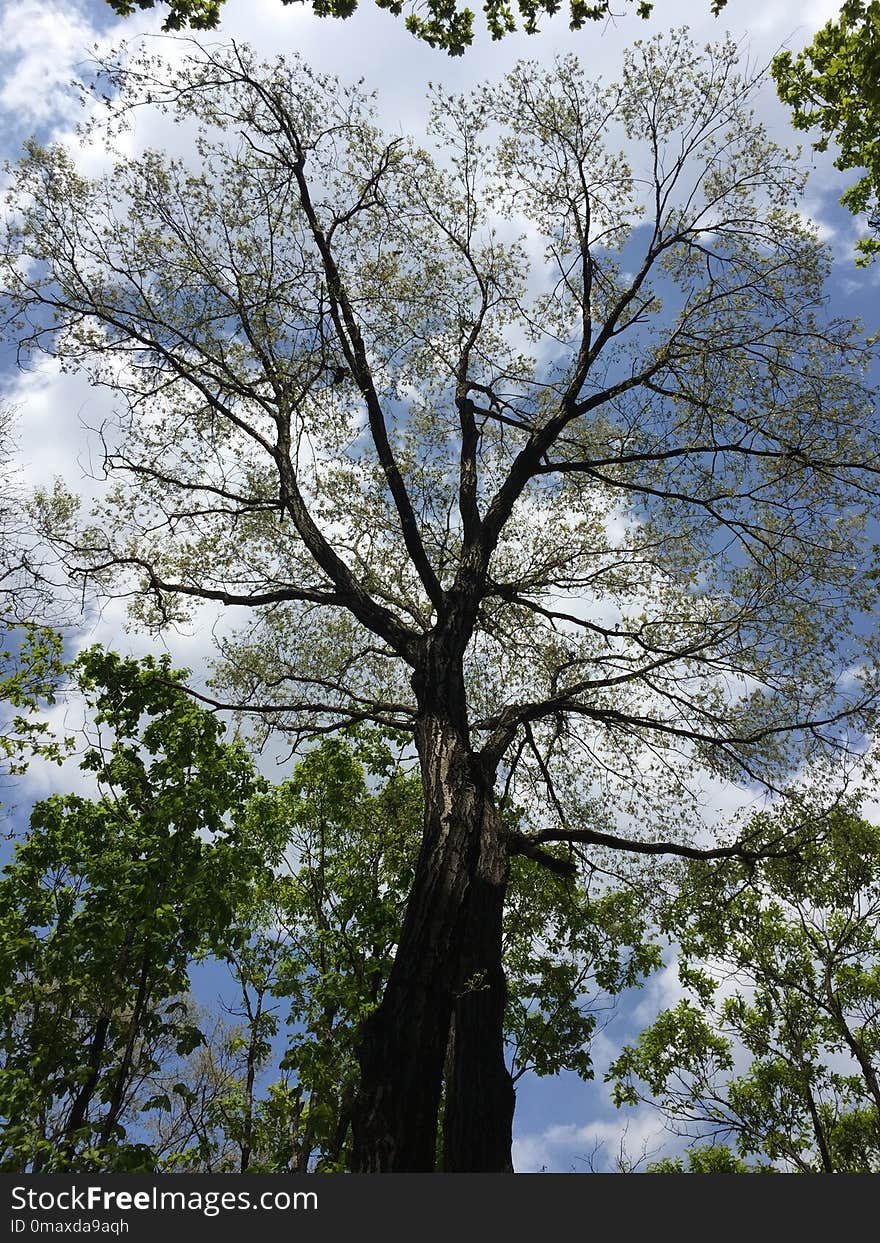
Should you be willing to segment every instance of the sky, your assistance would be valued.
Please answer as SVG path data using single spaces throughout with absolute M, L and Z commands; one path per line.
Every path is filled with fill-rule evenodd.
M 576 52 L 588 70 L 613 78 L 623 50 L 631 41 L 686 23 L 699 43 L 730 33 L 744 45 L 751 63 L 764 64 L 783 47 L 799 48 L 840 7 L 831 0 L 788 3 L 777 0 L 731 0 L 719 19 L 711 17 L 709 0 L 658 0 L 650 22 L 630 15 L 570 32 L 564 14 L 542 21 L 539 36 L 513 36 L 494 44 L 482 33 L 465 57 L 451 58 L 412 39 L 400 21 L 366 0 L 347 21 L 315 18 L 307 4 L 281 5 L 280 0 L 227 0 L 220 29 L 198 37 L 206 42 L 247 41 L 260 53 L 299 52 L 313 67 L 350 80 L 364 77 L 366 86 L 378 90 L 379 114 L 386 127 L 404 132 L 418 128 L 425 115 L 425 95 L 428 82 L 461 91 L 508 71 L 520 57 L 547 63 L 558 53 Z M 98 44 L 102 49 L 160 29 L 161 11 L 120 22 L 100 0 L 8 0 L 0 6 L 0 157 L 14 160 L 28 135 L 67 141 L 80 114 L 69 84 Z M 585 1084 L 569 1074 L 550 1081 L 523 1080 L 519 1086 L 514 1160 L 519 1171 L 605 1168 L 623 1141 L 631 1157 L 665 1143 L 659 1118 L 648 1110 L 632 1111 L 627 1121 L 614 1109 L 601 1082 L 601 1070 L 622 1038 L 631 1037 L 655 1012 L 683 995 L 673 965 L 623 1007 L 620 1017 L 596 1040 L 597 1083 Z M 48 484 L 59 475 L 88 494 L 97 485 L 89 477 L 94 441 L 86 428 L 99 426 L 110 399 L 78 377 L 60 374 L 50 362 L 21 373 L 8 350 L 0 352 L 0 400 L 17 408 L 20 462 L 27 485 Z M 855 269 L 851 254 L 859 227 L 835 202 L 848 181 L 833 169 L 831 156 L 811 156 L 806 139 L 791 131 L 786 112 L 769 85 L 759 99 L 760 114 L 776 139 L 791 144 L 804 143 L 813 172 L 802 206 L 832 247 L 835 263 L 829 291 L 834 310 L 845 316 L 862 315 L 869 324 L 877 298 L 877 269 Z M 150 638 L 126 629 L 123 605 L 112 601 L 77 627 L 74 647 L 100 641 L 137 655 L 155 646 Z M 213 648 L 210 620 L 203 618 L 196 628 L 166 637 L 176 663 L 203 670 Z M 58 771 L 36 764 L 27 778 L 26 797 L 36 799 L 58 785 Z M 737 795 L 716 790 L 720 809 Z M 72 767 L 63 776 L 74 783 L 78 776 Z M 208 992 L 215 984 L 204 979 L 200 986 Z

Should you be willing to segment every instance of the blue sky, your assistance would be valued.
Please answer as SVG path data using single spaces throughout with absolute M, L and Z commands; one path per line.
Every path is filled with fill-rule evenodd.
M 351 79 L 361 77 L 378 90 L 380 117 L 389 128 L 415 129 L 425 114 L 424 93 L 429 80 L 460 91 L 506 71 L 523 55 L 547 63 L 559 52 L 576 52 L 585 64 L 613 77 L 623 49 L 633 40 L 672 26 L 689 24 L 699 43 L 728 31 L 746 44 L 751 62 L 763 64 L 783 46 L 798 47 L 840 7 L 831 0 L 794 4 L 771 0 L 731 0 L 721 19 L 712 19 L 708 0 L 657 0 L 654 18 L 646 24 L 631 16 L 571 33 L 563 15 L 543 21 L 539 37 L 516 36 L 496 44 L 481 35 L 467 56 L 454 60 L 415 41 L 399 21 L 363 0 L 359 11 L 346 22 L 315 18 L 307 5 L 282 6 L 279 0 L 227 0 L 221 30 L 202 37 L 211 42 L 230 37 L 249 42 L 261 54 L 298 51 L 313 67 Z M 7 0 L 0 7 L 0 155 L 13 160 L 28 135 L 65 140 L 80 116 L 68 83 L 97 44 L 108 47 L 121 38 L 158 30 L 162 14 L 146 14 L 122 23 L 98 0 Z M 585 1169 L 591 1156 L 600 1167 L 615 1156 L 624 1119 L 611 1105 L 602 1083 L 602 1066 L 621 1038 L 631 1037 L 658 1009 L 681 996 L 673 967 L 622 1008 L 619 1017 L 596 1042 L 597 1082 L 585 1085 L 569 1074 L 552 1081 L 523 1080 L 519 1086 L 515 1154 L 518 1169 Z M 98 426 L 109 398 L 76 376 L 62 375 L 49 364 L 21 374 L 8 350 L 0 354 L 0 398 L 19 410 L 20 462 L 27 485 L 46 484 L 59 474 L 88 493 L 96 486 L 88 478 L 91 448 L 86 426 Z M 856 270 L 851 256 L 859 225 L 836 205 L 847 180 L 833 169 L 830 156 L 816 157 L 806 150 L 804 158 L 814 169 L 801 210 L 814 219 L 833 250 L 835 264 L 828 294 L 834 313 L 861 317 L 875 329 L 879 269 Z M 138 654 L 150 649 L 151 640 L 126 628 L 122 604 L 111 602 L 84 621 L 74 640 L 76 647 L 99 641 Z M 211 621 L 203 619 L 195 628 L 166 637 L 176 663 L 203 670 L 212 648 Z M 625 1143 L 632 1156 L 664 1143 L 659 1118 L 648 1111 L 631 1111 Z M 82 779 L 73 765 L 59 770 L 36 764 L 23 785 L 22 803 Z M 791 131 L 786 113 L 768 85 L 758 105 L 775 138 L 793 144 L 806 140 Z M 222 986 L 220 974 L 201 974 L 197 986 L 204 1002 Z M 735 807 L 740 796 L 736 791 L 718 791 L 719 806 Z M 61 705 L 55 716 L 75 723 L 76 707 Z M 138 133 L 139 143 L 152 140 L 148 130 Z

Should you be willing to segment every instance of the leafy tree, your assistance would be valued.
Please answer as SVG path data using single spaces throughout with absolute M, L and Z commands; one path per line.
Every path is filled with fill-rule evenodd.
M 283 60 L 261 67 L 244 47 L 195 53 L 174 70 L 149 57 L 100 69 L 114 97 L 94 115 L 103 142 L 141 106 L 167 110 L 199 136 L 191 158 L 124 154 L 105 179 L 86 179 L 63 150 L 31 145 L 14 181 L 0 270 L 15 336 L 114 388 L 120 423 L 106 443 L 106 470 L 124 481 L 85 528 L 54 526 L 74 572 L 141 600 L 134 615 L 161 628 L 202 600 L 249 611 L 247 626 L 224 643 L 214 700 L 254 714 L 295 741 L 363 721 L 408 733 L 419 755 L 425 815 L 412 886 L 385 994 L 359 1035 L 360 1087 L 354 1110 L 355 1166 L 363 1170 L 431 1170 L 445 1076 L 446 1169 L 509 1169 L 513 1088 L 504 1057 L 503 913 L 513 859 L 560 873 L 608 864 L 607 854 L 741 854 L 747 841 L 696 847 L 699 774 L 777 783 L 808 753 L 839 747 L 869 719 L 874 697 L 872 554 L 863 536 L 878 473 L 876 407 L 862 375 L 871 353 L 854 326 L 828 317 L 823 286 L 828 258 L 798 214 L 804 177 L 795 160 L 769 140 L 750 110 L 757 79 L 739 74 L 732 45 L 698 53 L 682 32 L 634 47 L 617 85 L 590 84 L 573 58 L 545 71 L 529 64 L 463 99 L 437 93 L 425 144 L 380 134 L 362 92 Z M 530 812 L 518 827 L 501 815 L 513 803 Z
M 210 1106 L 194 1112 L 191 1104 L 205 1101 L 205 1093 L 187 1087 L 188 1072 L 173 1070 L 181 1100 L 169 1122 L 180 1131 L 180 1114 L 187 1111 L 192 1123 L 187 1143 L 164 1159 L 175 1168 L 305 1172 L 316 1159 L 321 1170 L 346 1168 L 350 1152 L 350 1120 L 357 1075 L 354 1042 L 359 1021 L 377 1005 L 392 961 L 417 843 L 421 809 L 418 782 L 401 771 L 385 741 L 361 732 L 356 740 L 326 739 L 297 765 L 290 779 L 253 797 L 246 822 L 284 844 L 289 866 L 263 881 L 251 894 L 247 919 L 253 934 L 245 944 L 223 950 L 241 998 L 232 1012 L 237 1024 L 232 1030 L 219 1028 L 212 1058 L 222 1090 L 209 1093 Z M 288 1006 L 290 1030 L 279 1079 L 259 1092 L 257 1082 L 271 1067 L 279 1033 L 278 1006 Z M 203 1071 L 205 1056 L 201 1049 L 193 1056 L 196 1078 Z
M 8 772 L 20 773 L 35 754 L 60 761 L 71 741 L 52 738 L 47 722 L 38 717 L 36 710 L 52 703 L 63 680 L 63 639 L 58 629 L 48 624 L 53 612 L 53 593 L 34 549 L 34 532 L 29 532 L 24 503 L 12 463 L 14 422 L 12 411 L 0 408 L 0 755 Z
M 765 863 L 756 875 L 737 863 L 690 869 L 690 882 L 673 909 L 670 930 L 681 939 L 680 976 L 690 995 L 658 1018 L 612 1066 L 618 1101 L 636 1101 L 644 1084 L 674 1125 L 734 1141 L 740 1157 L 761 1156 L 805 1172 L 877 1172 L 880 1168 L 880 830 L 848 810 L 838 810 L 818 832 L 814 823 L 796 829 L 798 853 Z M 784 818 L 760 816 L 756 828 L 767 839 L 792 829 Z M 753 1059 L 743 1073 L 742 1057 Z
M 138 1111 L 149 1101 L 157 1106 L 146 1110 L 142 1125 L 153 1168 L 162 1172 L 231 1172 L 241 1169 L 240 1133 L 235 1123 L 227 1125 L 230 1101 L 237 1100 L 245 1072 L 242 1065 L 243 1031 L 238 1025 L 231 1024 L 218 1012 L 201 1010 L 191 1001 L 182 999 L 193 1024 L 202 1034 L 202 1043 L 188 1054 L 178 1056 L 173 1049 L 167 1049 L 133 1102 L 133 1108 Z
M 63 639 L 59 630 L 32 622 L 13 622 L 0 616 L 0 703 L 4 707 L 0 722 L 0 752 L 10 773 L 19 774 L 25 770 L 30 759 L 37 754 L 60 763 L 72 743 L 72 739 L 59 740 L 52 735 L 48 723 L 37 715 L 38 710 L 54 703 L 63 678 Z
M 475 13 L 458 0 L 426 0 L 424 4 L 411 3 L 407 6 L 403 0 L 375 0 L 380 7 L 399 17 L 408 8 L 405 25 L 410 32 L 431 46 L 444 49 L 451 55 L 460 55 L 473 43 Z M 526 33 L 537 33 L 539 21 L 543 15 L 553 16 L 561 7 L 561 0 L 517 0 L 516 7 L 505 0 L 487 0 L 482 6 L 490 35 L 495 41 L 518 29 L 517 15 Z M 163 0 L 169 9 L 162 28 L 167 31 L 177 31 L 187 26 L 196 29 L 213 29 L 219 24 L 221 7 L 226 0 Z M 580 30 L 590 21 L 598 21 L 611 17 L 614 11 L 610 0 L 569 0 L 570 29 Z M 311 0 L 316 16 L 345 19 L 357 10 L 358 0 Z M 157 0 L 106 0 L 114 12 L 123 17 L 155 7 Z M 645 0 L 634 0 L 638 17 L 649 18 L 655 6 Z M 716 16 L 725 7 L 727 0 L 712 0 L 711 9 Z M 295 0 L 280 0 L 285 6 Z
M 276 981 L 267 967 L 264 937 L 234 949 L 228 945 L 222 950 L 240 988 L 240 1001 L 234 1005 L 220 1003 L 237 1021 L 231 1022 L 215 1011 L 200 1018 L 204 1042 L 185 1058 L 166 1057 L 150 1080 L 145 1100 L 161 1103 L 161 1110 L 149 1119 L 149 1144 L 157 1169 L 167 1172 L 306 1172 L 306 1162 L 300 1160 L 303 1140 L 302 1110 L 289 1087 L 286 1076 L 264 1089 L 265 1078 L 273 1069 L 275 1051 L 272 1041 L 280 1030 L 270 988 Z
M 9 1172 L 149 1168 L 153 1157 L 146 1143 L 128 1138 L 134 1097 L 169 1052 L 187 1053 L 203 1040 L 181 996 L 188 987 L 187 966 L 197 955 L 235 942 L 235 911 L 264 864 L 251 834 L 244 840 L 239 817 L 259 784 L 241 744 L 221 742 L 222 725 L 175 686 L 168 658 L 138 662 L 93 648 L 76 661 L 77 680 L 96 710 L 101 737 L 85 754 L 80 767 L 96 776 L 101 792 L 97 801 L 77 795 L 54 795 L 34 806 L 29 832 L 0 878 L 0 1071 L 1 1167 Z M 152 1098 L 143 1109 L 160 1108 L 163 1100 Z
M 402 772 L 387 744 L 369 734 L 354 748 L 340 739 L 327 739 L 298 766 L 292 780 L 267 793 L 264 806 L 254 805 L 253 814 L 291 826 L 296 865 L 289 876 L 280 878 L 273 899 L 274 918 L 286 930 L 286 949 L 279 959 L 276 993 L 288 1000 L 291 1020 L 301 1027 L 287 1048 L 282 1064 L 293 1080 L 292 1096 L 303 1122 L 298 1158 L 303 1167 L 313 1150 L 320 1152 L 322 1169 L 342 1168 L 350 1164 L 350 1126 L 358 1075 L 354 1049 L 356 1034 L 363 1019 L 378 1005 L 393 962 L 405 899 L 411 885 L 421 810 L 420 783 Z
M 824 152 L 833 138 L 840 151 L 834 164 L 841 170 L 864 169 L 864 175 L 844 193 L 840 201 L 855 214 L 868 213 L 868 223 L 874 234 L 857 242 L 860 264 L 869 263 L 880 251 L 880 2 L 876 0 L 845 0 L 838 19 L 829 21 L 797 57 L 786 51 L 775 58 L 772 70 L 781 99 L 792 107 L 795 127 L 805 130 L 819 128 L 823 134 L 814 147 Z

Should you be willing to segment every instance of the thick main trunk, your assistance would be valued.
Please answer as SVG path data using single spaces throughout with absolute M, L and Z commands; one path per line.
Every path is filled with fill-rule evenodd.
M 465 931 L 459 982 L 455 989 L 446 1066 L 445 1101 L 443 1124 L 443 1169 L 447 1172 L 512 1172 L 511 1150 L 515 1092 L 504 1058 L 504 1019 L 506 987 L 502 961 L 502 921 L 508 869 L 506 853 L 497 831 L 484 833 L 478 871 L 469 889 L 465 918 Z
M 471 1033 L 483 999 L 474 1007 L 461 986 L 481 970 L 486 970 L 496 1007 L 500 962 L 500 928 L 494 911 L 500 912 L 506 871 L 491 792 L 469 748 L 464 732 L 441 717 L 426 717 L 418 736 L 425 797 L 425 831 L 397 952 L 381 1005 L 364 1025 L 359 1048 L 361 1079 L 352 1119 L 355 1170 L 362 1172 L 423 1172 L 435 1169 L 439 1106 L 452 1012 L 462 1015 L 461 1053 L 453 1057 L 456 1102 L 470 1094 L 470 1085 L 460 1082 L 469 1067 L 483 1079 L 486 1060 L 476 1055 Z M 475 951 L 469 938 L 478 931 L 485 941 L 497 942 L 497 965 Z M 457 1155 L 467 1150 L 470 1141 L 455 1142 Z M 461 1116 L 459 1104 L 453 1105 L 453 1117 Z

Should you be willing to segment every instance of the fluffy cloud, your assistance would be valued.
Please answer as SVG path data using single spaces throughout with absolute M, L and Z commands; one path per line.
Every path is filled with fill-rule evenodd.
M 0 94 L 0 106 L 6 113 L 6 131 L 24 136 L 33 131 L 68 123 L 73 106 L 70 83 L 77 75 L 79 66 L 94 50 L 94 46 L 118 38 L 118 25 L 103 31 L 95 20 L 101 11 L 93 4 L 91 12 L 73 3 L 47 3 L 43 0 L 18 0 L 5 6 L 0 17 L 0 34 L 4 79 Z
M 516 1137 L 513 1146 L 514 1170 L 519 1173 L 552 1172 L 611 1172 L 643 1168 L 645 1162 L 654 1158 L 668 1146 L 669 1135 L 658 1122 L 655 1110 L 630 1111 L 627 1121 L 599 1121 L 584 1125 L 569 1123 L 553 1123 L 540 1132 Z

